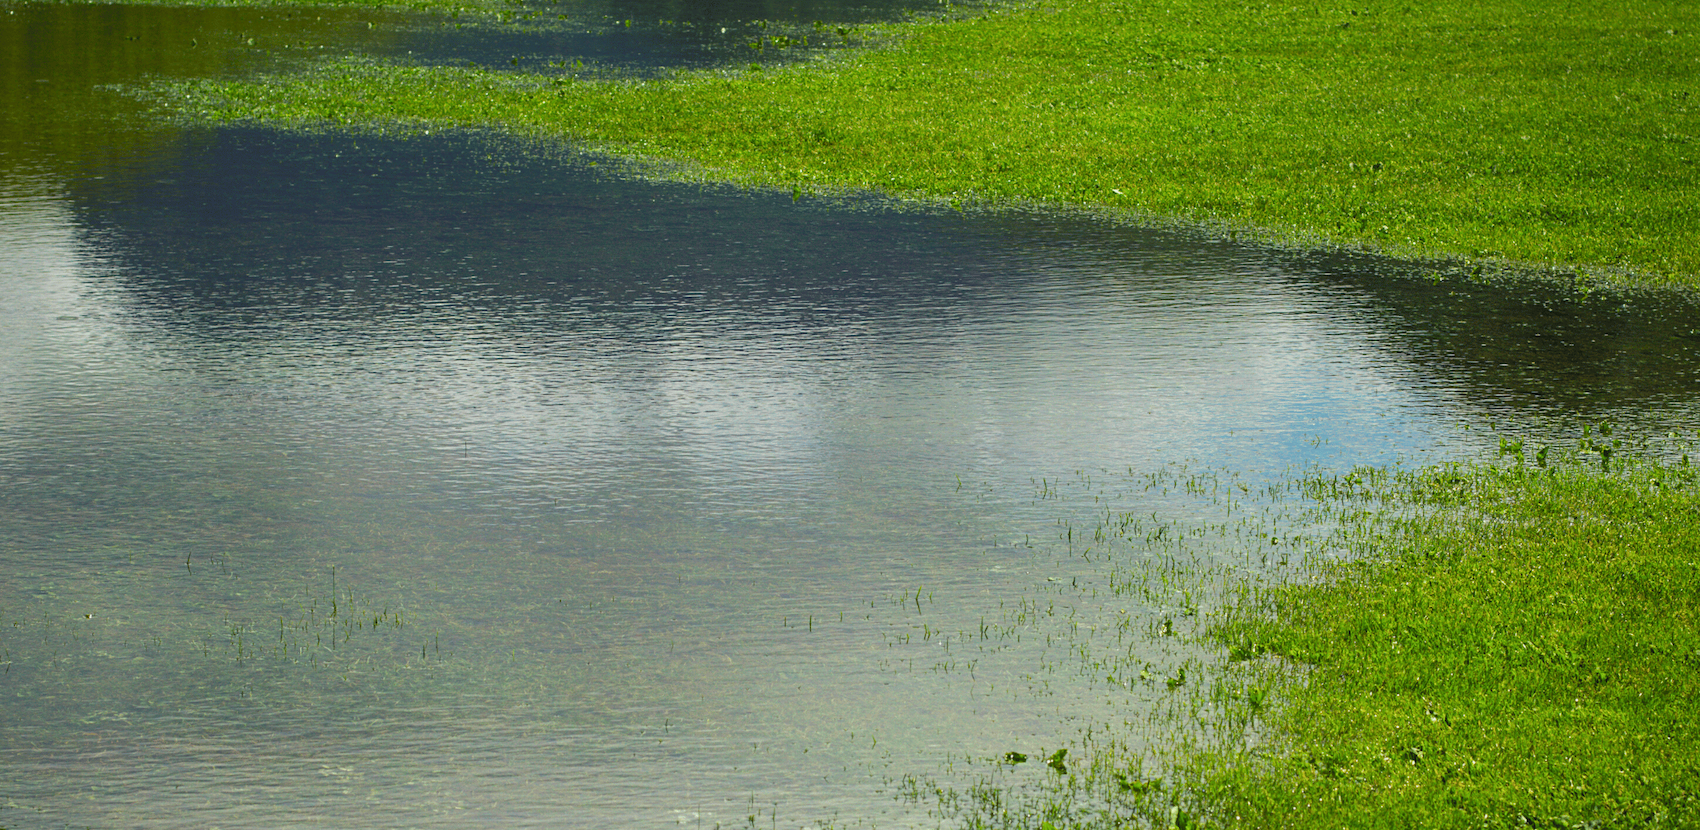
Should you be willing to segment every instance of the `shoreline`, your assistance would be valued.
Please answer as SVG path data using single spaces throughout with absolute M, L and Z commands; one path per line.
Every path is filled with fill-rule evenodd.
M 1355 250 L 1511 272 L 1573 274 L 1580 283 L 1631 288 L 1700 289 L 1700 103 L 1686 93 L 1700 77 L 1700 10 L 1662 3 L 1627 13 L 1451 3 L 1427 9 L 1308 13 L 1288 6 L 1255 14 L 1206 0 L 1178 0 L 1141 17 L 1112 0 L 1073 0 L 983 9 L 970 16 L 875 26 L 866 35 L 880 47 L 840 51 L 786 66 L 684 72 L 664 79 L 616 80 L 337 60 L 301 74 L 173 85 L 161 111 L 190 122 L 493 129 L 578 143 L 618 155 L 684 166 L 693 177 L 804 194 L 865 191 L 954 205 L 1048 205 L 1148 222 L 1211 228 L 1277 244 Z

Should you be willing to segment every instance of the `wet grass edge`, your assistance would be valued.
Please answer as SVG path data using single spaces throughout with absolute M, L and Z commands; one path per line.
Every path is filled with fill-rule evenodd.
M 177 7 L 302 9 L 323 8 L 347 8 L 437 14 L 453 19 L 466 15 L 468 20 L 527 21 L 538 18 L 538 13 L 527 9 L 521 0 L 123 0 L 122 5 Z M 112 5 L 111 0 L 44 0 L 49 3 L 68 5 Z
M 1330 511 L 1380 529 L 1363 540 L 1364 557 L 1315 566 L 1312 577 L 1244 598 L 1214 621 L 1209 638 L 1279 691 L 1265 727 L 1275 742 L 1261 745 L 1228 741 L 1176 757 L 1171 815 L 1151 822 L 1230 827 L 1679 827 L 1700 825 L 1700 515 L 1700 477 L 1689 459 L 1613 458 L 1611 442 L 1587 438 L 1584 451 L 1515 462 L 1446 464 L 1413 471 L 1365 470 L 1306 482 Z
M 632 158 L 662 160 L 673 175 L 809 194 L 867 190 L 958 207 L 1026 205 L 1095 212 L 1122 222 L 1180 224 L 1284 246 L 1362 250 L 1436 261 L 1443 270 L 1528 274 L 1577 283 L 1666 288 L 1700 286 L 1700 242 L 1695 236 L 1700 170 L 1693 148 L 1700 114 L 1687 90 L 1700 76 L 1700 9 L 1671 2 L 1597 11 L 1562 5 L 1446 2 L 1415 9 L 1386 2 L 1334 10 L 1281 2 L 1256 8 L 1211 0 L 1176 0 L 1137 9 L 1116 0 L 1057 0 L 1007 5 L 866 29 L 868 49 L 829 54 L 797 64 L 683 73 L 638 81 L 328 61 L 306 74 L 172 87 L 159 98 L 166 113 L 199 121 L 408 129 L 482 127 L 574 141 Z

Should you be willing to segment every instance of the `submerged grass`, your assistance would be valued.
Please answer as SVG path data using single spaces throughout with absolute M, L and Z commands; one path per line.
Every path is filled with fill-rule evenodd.
M 1363 245 L 1395 253 L 1569 268 L 1630 282 L 1700 285 L 1694 82 L 1700 67 L 1700 6 L 1674 2 L 1602 7 L 1549 3 L 1311 4 L 1068 0 L 901 28 L 889 47 L 781 69 L 695 73 L 645 82 L 336 61 L 305 74 L 171 88 L 166 108 L 196 118 L 302 125 L 506 128 L 683 162 L 745 184 L 795 189 L 865 188 L 963 203 L 1034 201 L 1203 223 L 1321 244 Z M 979 826 L 1181 824 L 1253 826 L 1696 826 L 1700 816 L 1700 488 L 1692 465 L 1612 456 L 1591 443 L 1582 454 L 1306 479 L 1352 563 L 1317 560 L 1304 577 L 1273 589 L 1248 589 L 1215 619 L 1212 637 L 1235 663 L 1208 682 L 1199 664 L 1113 666 L 1105 682 L 1191 699 L 1171 711 L 1228 725 L 1201 742 L 1178 744 L 1165 775 L 1148 775 L 1137 750 L 1106 739 L 1030 771 L 1060 797 L 1018 810 L 999 786 L 930 794 Z
M 1069 626 L 1058 630 L 1078 668 L 1130 693 L 1137 706 L 1110 706 L 1053 765 L 1019 764 L 1012 757 L 981 759 L 971 783 L 910 776 L 898 789 L 960 826 L 993 828 L 1240 827 L 1700 827 L 1700 471 L 1676 442 L 1653 452 L 1591 432 L 1567 451 L 1502 441 L 1502 460 L 1305 475 L 1246 489 L 1243 481 L 1193 473 L 1176 480 L 1201 494 L 1204 521 L 1171 522 L 1110 511 L 1087 534 L 1069 533 L 1099 571 L 1061 588 L 1055 606 L 1069 606 Z M 1139 619 L 1147 629 L 1136 641 L 1114 635 Z M 1093 619 L 1097 605 L 1145 612 Z M 1160 566 L 1139 577 L 1123 565 L 1141 561 Z M 1168 641 L 1179 650 L 1157 656 L 1148 643 Z M 1212 646 L 1213 655 L 1186 650 L 1187 643 Z M 1238 549 L 1233 567 L 1220 542 Z
M 1700 6 L 1682 1 L 1607 5 L 1448 0 L 1418 6 L 1385 0 L 1348 4 L 1278 2 L 1054 0 L 890 28 L 885 47 L 783 68 L 690 73 L 644 82 L 336 62 L 308 74 L 196 85 L 160 96 L 170 112 L 208 120 L 257 120 L 283 124 L 485 126 L 558 137 L 692 165 L 712 176 L 803 193 L 819 189 L 866 188 L 963 204 L 1030 202 L 1087 207 L 1151 220 L 1196 222 L 1300 243 L 1363 246 L 1398 254 L 1574 269 L 1623 283 L 1699 285 L 1700 112 L 1693 94 L 1700 71 Z
M 463 13 L 471 20 L 495 19 L 505 22 L 537 20 L 541 14 L 520 0 L 125 0 L 125 6 L 274 8 L 281 10 L 340 7 L 442 14 L 458 19 Z M 65 4 L 106 5 L 102 0 L 54 0 Z

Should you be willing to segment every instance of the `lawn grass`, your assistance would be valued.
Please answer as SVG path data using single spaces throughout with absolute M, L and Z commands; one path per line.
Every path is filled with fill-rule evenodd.
M 1193 222 L 1305 244 L 1364 246 L 1400 255 L 1578 270 L 1622 283 L 1700 285 L 1700 100 L 1700 5 L 1686 2 L 1619 4 L 1445 0 L 1417 5 L 1395 0 L 1334 4 L 1208 0 L 1050 0 L 886 29 L 884 46 L 776 68 L 691 73 L 642 82 L 337 62 L 310 73 L 203 85 L 162 97 L 173 113 L 209 120 L 253 119 L 281 124 L 491 126 L 689 164 L 702 175 L 790 190 L 857 188 L 971 204 L 1037 202 L 1105 210 L 1144 220 Z
M 1691 464 L 1614 459 L 1608 473 L 1592 453 L 1547 465 L 1452 464 L 1409 473 L 1374 472 L 1318 481 L 1326 500 L 1376 516 L 1415 505 L 1423 508 L 1394 532 L 1377 534 L 1373 557 L 1324 569 L 1318 581 L 1290 585 L 1239 607 L 1215 628 L 1215 636 L 1238 659 L 1274 654 L 1308 668 L 1303 681 L 1289 684 L 1273 721 L 1276 752 L 1260 754 L 1233 747 L 1191 759 L 1180 801 L 1213 824 L 1252 827 L 1700 827 L 1700 478 Z
M 1697 78 L 1700 73 L 1700 4 L 1669 2 L 1608 5 L 1490 2 L 1314 4 L 1057 0 L 888 29 L 886 46 L 791 66 L 624 81 L 338 61 L 298 75 L 170 88 L 168 111 L 200 120 L 418 129 L 494 127 L 689 165 L 698 174 L 803 193 L 854 187 L 973 205 L 1035 202 L 1107 211 L 1140 220 L 1192 222 L 1299 243 L 1367 247 L 1403 255 L 1577 271 L 1617 283 L 1700 287 Z M 1577 457 L 1362 473 L 1329 480 L 1327 498 L 1384 517 L 1424 507 L 1356 564 L 1335 566 L 1241 606 L 1215 630 L 1230 653 L 1309 667 L 1268 711 L 1267 746 L 1224 746 L 1184 758 L 1165 794 L 1179 816 L 1244 827 L 1700 827 L 1700 491 L 1692 465 L 1605 456 L 1594 446 Z

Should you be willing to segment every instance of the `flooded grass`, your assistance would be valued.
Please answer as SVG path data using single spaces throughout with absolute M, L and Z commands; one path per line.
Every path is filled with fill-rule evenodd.
M 1177 791 L 1176 767 L 1200 748 L 1262 740 L 1262 719 L 1276 704 L 1270 679 L 1252 677 L 1206 637 L 1207 624 L 1237 600 L 1234 592 L 1284 581 L 1296 574 L 1304 540 L 1314 533 L 1300 476 L 1248 476 L 1225 470 L 1172 465 L 1154 471 L 1100 470 L 1036 482 L 1038 502 L 1051 504 L 1059 515 L 1049 532 L 1030 534 L 1047 574 L 1033 592 L 1001 608 L 999 616 L 981 627 L 982 637 L 1005 643 L 1028 641 L 1042 650 L 1023 680 L 1038 701 L 1050 695 L 1084 695 L 1096 705 L 1072 707 L 1075 738 L 1065 744 L 1022 744 L 992 756 L 959 758 L 937 772 L 909 772 L 892 783 L 901 798 L 925 806 L 944 827 L 1102 827 L 1159 826 Z
M 281 0 L 193 0 L 131 0 L 122 5 L 138 6 L 221 8 L 243 7 L 288 10 L 341 7 L 365 8 L 375 10 L 421 12 L 447 15 L 457 19 L 463 14 L 472 19 L 529 20 L 538 18 L 542 13 L 516 0 L 289 0 L 285 3 Z M 72 4 L 92 4 L 89 0 L 71 0 Z
M 366 340 L 324 345 L 343 329 L 266 323 L 252 436 L 230 392 L 216 404 L 173 386 L 163 392 L 119 392 L 84 446 L 55 449 L 83 410 L 27 394 L 46 428 L 8 457 L 20 488 L 0 508 L 15 531 L 0 625 L 16 797 L 47 815 L 75 768 L 95 793 L 128 752 L 186 779 L 153 787 L 144 811 L 209 824 L 268 826 L 281 809 L 357 824 L 484 805 L 476 821 L 557 816 L 563 799 L 595 790 L 604 813 L 584 825 L 631 822 L 642 805 L 679 823 L 884 822 L 860 777 L 888 773 L 887 791 L 931 819 L 960 827 L 1693 825 L 1699 655 L 1693 613 L 1697 510 L 1693 470 L 1681 447 L 1655 454 L 1585 432 L 1575 450 L 1500 438 L 1501 461 L 1282 476 L 1181 466 L 1083 470 L 1033 481 L 1030 497 L 955 479 L 961 504 L 932 501 L 966 455 L 894 470 L 924 440 L 850 445 L 873 460 L 792 490 L 725 486 L 729 464 L 627 491 L 655 470 L 602 462 L 608 482 L 538 447 L 575 445 L 574 415 L 374 429 L 371 374 L 319 375 L 325 399 L 289 391 L 288 379 L 350 356 L 385 377 Z M 15 123 L 25 147 L 49 112 L 97 107 L 107 85 L 154 73 L 222 79 L 172 87 L 169 111 L 199 119 L 413 132 L 472 125 L 696 163 L 697 173 L 782 189 L 765 219 L 726 220 L 746 240 L 811 192 L 865 187 L 966 206 L 1038 201 L 1386 251 L 1592 269 L 1611 278 L 1692 281 L 1692 10 L 1645 5 L 1633 13 L 1497 7 L 1246 9 L 1196 2 L 1138 9 L 1105 2 L 1010 7 L 963 20 L 869 29 L 753 22 L 744 47 L 763 58 L 649 82 L 603 72 L 580 61 L 425 66 L 425 58 L 319 60 L 253 84 L 228 79 L 297 24 L 213 15 L 240 39 L 204 39 L 189 14 L 164 33 L 178 46 L 116 49 L 73 95 L 39 93 L 36 61 L 8 76 L 29 91 Z M 1383 303 L 1422 307 L 1395 362 L 1480 374 L 1474 401 L 1512 398 L 1561 414 L 1612 396 L 1616 410 L 1687 399 L 1687 306 L 1650 322 L 1586 283 L 1525 322 L 1590 366 L 1517 358 L 1533 339 L 1481 325 L 1482 272 L 1448 262 L 1434 280 L 1449 299 Z M 488 303 L 498 361 L 470 373 L 473 407 L 538 394 L 515 379 L 581 363 L 517 278 Z M 195 263 L 258 291 L 258 268 L 183 250 L 220 247 L 206 215 L 136 235 L 172 241 L 171 268 L 137 267 L 128 279 L 205 360 L 230 333 L 225 308 L 148 274 Z M 1120 374 L 1178 331 L 1224 317 L 1221 297 L 1196 319 L 1120 315 L 1102 330 L 1160 329 L 1164 336 L 1120 354 L 1101 340 L 1035 341 L 1063 355 L 1044 386 L 1096 360 L 1091 375 Z M 1127 456 L 1117 423 L 1073 434 L 1050 419 L 1080 402 L 1032 407 L 1040 420 L 1006 446 L 1056 441 L 1042 464 L 1089 445 L 1097 456 Z M 323 800 L 330 788 L 235 801 L 223 817 L 195 812 L 190 792 L 261 791 L 304 769 L 327 785 L 363 780 L 367 808 Z M 428 392 L 419 409 L 455 420 L 430 351 L 386 364 Z M 937 375 L 964 374 L 963 352 L 1005 369 L 1016 350 L 940 345 Z M 898 36 L 889 47 L 775 70 L 822 44 Z M 1297 316 L 1291 306 L 1230 332 L 1235 351 L 1270 351 L 1270 322 Z M 845 329 L 798 329 L 769 378 L 789 378 L 809 347 Z M 348 221 L 348 252 L 421 233 Z M 504 214 L 468 201 L 498 227 L 564 210 L 541 200 Z M 141 824 L 139 801 L 99 795 L 104 823 Z M 1221 445 L 1233 419 L 1153 442 Z M 1108 403 L 1105 412 L 1178 396 L 1163 383 Z M 901 296 L 810 301 L 809 309 L 912 304 Z M 60 146 L 99 157 L 115 140 L 100 129 Z M 442 242 L 440 257 L 486 251 L 497 236 Z M 1034 331 L 1080 325 L 1093 294 Z M 989 404 L 924 405 L 927 425 Z M 612 200 L 566 206 L 586 217 L 621 217 Z M 741 370 L 722 379 L 739 392 L 774 383 Z M 538 783 L 515 792 L 510 779 L 480 776 L 523 767 Z M 599 500 L 670 508 L 612 510 L 592 524 Z M 1180 271 L 1190 303 L 1210 269 Z M 641 246 L 610 232 L 575 247 Z M 78 35 L 36 53 L 82 54 Z M 1492 342 L 1467 361 L 1455 356 L 1471 336 Z M 694 408 L 713 386 L 678 384 Z M 903 372 L 914 370 L 914 341 L 899 341 Z
M 905 776 L 899 790 L 949 823 L 969 827 L 1681 827 L 1700 819 L 1700 709 L 1700 628 L 1691 599 L 1700 591 L 1700 475 L 1681 441 L 1665 446 L 1662 459 L 1591 433 L 1576 448 L 1529 450 L 1507 439 L 1502 460 L 1294 475 L 1264 488 L 1253 516 L 1222 522 L 1136 521 L 1111 511 L 1093 532 L 1106 564 L 1160 554 L 1135 580 L 1106 579 L 1115 603 L 1145 600 L 1126 621 L 1145 620 L 1111 643 L 1074 624 L 1059 630 L 1075 667 L 1147 698 L 1143 707 L 1106 707 L 1107 718 L 1085 725 L 1070 747 L 1017 747 L 1002 757 L 965 760 L 956 774 Z M 1145 547 L 1172 532 L 1189 539 L 1232 538 L 1238 555 L 1180 556 L 1187 545 Z M 1067 590 L 1072 618 L 1099 594 L 1076 579 Z M 1167 661 L 1127 642 L 1185 642 Z M 1292 568 L 1270 567 L 1269 554 L 1283 548 Z M 1220 477 L 1182 474 L 1189 487 Z
M 1620 282 L 1693 285 L 1700 271 L 1694 139 L 1700 120 L 1690 96 L 1700 58 L 1700 19 L 1691 3 L 1652 3 L 1628 9 L 1514 3 L 1368 4 L 1346 10 L 1286 4 L 1256 7 L 1192 0 L 1136 8 L 1108 0 L 1006 6 L 965 19 L 899 26 L 888 47 L 779 70 L 702 72 L 643 82 L 334 60 L 304 74 L 169 87 L 159 98 L 163 112 L 213 122 L 240 120 L 286 125 L 494 126 L 690 163 L 707 175 L 804 194 L 823 189 L 866 188 L 963 205 L 1038 202 L 1205 224 L 1279 240 L 1366 247 L 1402 255 L 1574 270 Z

